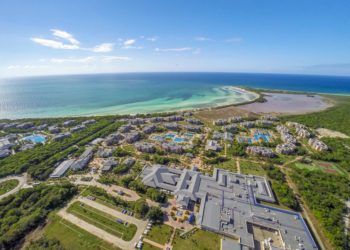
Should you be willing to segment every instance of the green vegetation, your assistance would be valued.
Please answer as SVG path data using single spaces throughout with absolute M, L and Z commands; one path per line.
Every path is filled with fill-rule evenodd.
M 148 197 L 152 200 L 157 202 L 164 203 L 167 201 L 167 198 L 165 193 L 158 190 L 159 189 L 152 188 L 148 188 L 146 192 L 147 197 Z
M 319 221 L 326 236 L 333 244 L 336 249 L 347 249 L 347 243 L 350 239 L 344 232 L 345 226 L 343 216 L 346 208 L 344 202 L 346 200 L 350 197 L 350 188 L 349 190 L 350 183 L 349 179 L 341 175 L 332 175 L 317 171 L 311 171 L 299 169 L 293 169 L 291 177 L 296 184 L 304 200 L 315 216 Z
M 280 118 L 284 121 L 292 121 L 299 122 L 306 125 L 310 127 L 316 128 L 321 127 L 330 129 L 342 132 L 350 136 L 350 111 L 349 113 L 350 107 L 350 97 L 344 96 L 331 96 L 330 98 L 336 101 L 336 105 L 324 111 L 309 114 L 286 116 Z
M 63 250 L 65 249 L 62 245 L 58 240 L 54 238 L 52 239 L 47 239 L 46 237 L 42 237 L 37 240 L 33 241 L 31 241 L 29 246 L 25 248 L 27 249 L 25 250 L 44 250 L 42 249 L 51 250 Z
M 215 249 L 219 249 L 220 247 L 220 237 L 219 235 L 212 232 L 201 230 L 195 230 L 190 234 L 186 234 L 186 237 L 180 237 L 181 231 L 177 230 L 173 242 L 173 248 L 174 250 L 193 249 L 210 250 Z
M 296 210 L 300 210 L 300 206 L 294 194 L 292 189 L 290 188 L 286 182 L 285 174 L 276 167 L 269 165 L 271 166 L 264 166 L 264 168 L 266 172 L 268 177 L 270 178 L 273 190 L 277 196 L 278 201 L 283 205 L 289 208 Z
M 240 167 L 242 175 L 243 174 L 250 174 L 255 175 L 262 176 L 266 175 L 265 170 L 262 168 L 263 162 L 261 163 L 257 163 L 249 161 L 243 160 L 239 160 Z
M 117 250 L 118 248 L 97 237 L 81 228 L 67 221 L 56 215 L 52 214 L 49 218 L 49 222 L 44 229 L 44 234 L 47 239 L 55 239 L 59 240 L 62 246 L 66 249 L 73 249 L 96 250 Z
M 160 207 L 151 207 L 149 210 L 148 215 L 147 213 L 147 218 L 151 220 L 156 223 L 163 223 L 164 218 L 164 214 Z
M 172 233 L 174 229 L 172 227 L 165 224 L 155 224 L 157 225 L 153 225 L 150 231 L 146 237 L 147 238 L 151 240 L 160 244 L 165 245 L 170 239 Z
M 27 171 L 34 179 L 45 180 L 53 170 L 54 165 L 58 162 L 64 160 L 68 155 L 77 151 L 79 148 L 74 145 L 82 146 L 99 137 L 103 137 L 115 131 L 120 125 L 120 123 L 111 123 L 111 120 L 107 119 L 103 119 L 95 124 L 91 125 L 84 130 L 74 134 L 70 137 L 58 142 L 53 142 L 40 146 L 35 147 L 32 149 L 17 153 L 6 158 L 0 161 L 1 168 L 0 169 L 0 177 L 6 176 L 12 174 L 18 174 Z
M 12 180 L 8 180 L 0 183 L 0 195 L 4 194 L 10 191 L 16 187 L 19 183 L 20 182 L 16 179 L 10 179 Z
M 0 201 L 0 249 L 12 249 L 28 232 L 37 227 L 40 223 L 44 222 L 49 212 L 62 205 L 76 193 L 77 189 L 70 184 L 51 185 L 49 186 L 42 184 L 33 188 L 20 190 L 17 194 L 9 196 Z
M 136 233 L 137 227 L 133 224 L 125 225 L 123 221 L 122 223 L 117 222 L 117 218 L 85 204 L 78 202 L 74 202 L 67 210 L 67 212 L 71 213 L 87 222 L 96 226 L 111 234 L 123 239 L 123 240 L 130 241 Z
M 159 248 L 149 244 L 146 242 L 144 242 L 142 248 L 144 250 L 162 250 Z

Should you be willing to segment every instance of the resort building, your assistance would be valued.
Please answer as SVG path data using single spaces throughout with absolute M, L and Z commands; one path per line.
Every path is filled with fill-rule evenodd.
M 261 119 L 260 120 L 256 120 L 255 123 L 257 126 L 272 126 L 274 124 L 273 121 Z
M 223 126 L 229 124 L 228 120 L 224 119 L 220 119 L 213 121 L 213 125 L 219 126 Z
M 248 146 L 246 150 L 247 153 L 253 155 L 257 156 L 261 156 L 265 157 L 272 158 L 276 156 L 274 152 L 270 148 L 258 146 Z
M 71 133 L 67 132 L 63 133 L 57 135 L 52 138 L 53 141 L 60 141 L 66 138 L 67 138 L 71 137 Z
M 174 131 L 178 131 L 179 129 L 179 125 L 175 122 L 171 122 L 169 123 L 164 123 L 163 125 L 166 129 Z
M 79 125 L 75 126 L 70 129 L 71 132 L 77 132 L 85 129 L 86 127 L 87 126 L 80 124 L 82 125 Z
M 215 140 L 223 140 L 232 142 L 234 139 L 234 135 L 232 133 L 228 132 L 220 133 L 222 132 L 214 131 L 213 133 L 213 137 L 211 137 Z
M 222 148 L 216 140 L 208 140 L 206 145 L 205 148 L 206 151 L 215 151 L 215 152 L 223 150 L 222 149 Z
M 183 128 L 188 131 L 190 132 L 199 133 L 202 131 L 202 127 L 204 126 L 201 125 L 183 125 Z
M 97 151 L 96 155 L 100 158 L 106 158 L 111 157 L 113 153 L 113 149 L 109 148 L 101 148 Z
M 323 142 L 317 138 L 311 138 L 308 140 L 308 144 L 315 150 L 320 151 L 326 151 L 328 150 L 328 146 Z
M 182 121 L 185 119 L 181 116 L 175 115 L 167 117 L 166 116 L 166 120 L 170 122 L 178 121 Z
M 49 126 L 46 124 L 42 124 L 38 126 L 35 128 L 38 130 L 44 130 Z
M 278 125 L 277 124 L 276 129 L 279 133 L 289 133 L 290 132 L 288 128 L 286 126 L 282 125 Z
M 18 129 L 29 129 L 34 127 L 34 124 L 31 122 L 27 122 L 19 124 L 15 127 Z
M 164 144 L 163 142 L 161 146 L 164 151 L 171 153 L 182 154 L 184 152 L 184 148 L 180 145 L 172 142 L 169 143 L 165 142 Z
M 129 167 L 133 166 L 136 162 L 135 158 L 129 157 L 125 159 L 122 164 L 128 167 Z
M 118 132 L 122 133 L 126 133 L 131 131 L 132 130 L 132 126 L 129 124 L 125 124 L 127 125 L 123 125 L 119 127 Z
M 106 146 L 116 145 L 120 143 L 125 138 L 122 134 L 117 132 L 118 133 L 114 133 L 107 136 L 103 143 Z
M 96 123 L 96 120 L 92 119 L 88 119 L 90 120 L 83 121 L 82 124 L 83 125 L 88 125 Z
M 153 133 L 156 129 L 157 127 L 155 125 L 151 124 L 152 125 L 147 125 L 143 127 L 142 132 L 146 134 L 148 134 Z
M 7 149 L 0 149 L 0 159 L 7 157 L 10 155 L 11 155 L 11 150 Z
M 101 170 L 102 173 L 108 172 L 114 168 L 114 167 L 118 166 L 119 163 L 114 158 L 110 158 L 106 160 L 103 164 Z
M 81 170 L 85 168 L 91 160 L 93 157 L 93 148 L 90 148 L 90 147 L 86 149 L 76 161 L 72 164 L 71 169 L 77 171 L 77 170 Z
M 74 159 L 69 159 L 71 160 L 66 160 L 61 163 L 58 165 L 50 176 L 52 178 L 59 178 L 63 176 L 67 170 L 71 167 L 74 162 Z
M 296 132 L 299 138 L 310 138 L 311 136 L 311 134 L 307 129 L 303 128 L 296 128 Z
M 231 124 L 229 125 L 223 126 L 222 128 L 223 130 L 228 132 L 235 133 L 238 131 L 237 125 L 235 124 Z
M 229 248 L 232 249 L 309 249 L 318 249 L 316 244 L 304 220 L 300 213 L 289 211 L 259 203 L 261 201 L 272 203 L 276 201 L 271 188 L 268 182 L 264 177 L 238 174 L 221 169 L 214 169 L 213 175 L 209 176 L 193 170 L 186 169 L 182 170 L 170 168 L 160 165 L 155 165 L 144 168 L 140 176 L 144 185 L 155 188 L 158 188 L 172 193 L 175 197 L 177 206 L 183 209 L 193 210 L 194 204 L 199 204 L 199 209 L 198 213 L 194 212 L 196 216 L 196 223 L 200 228 L 227 236 L 229 238 L 238 240 L 234 242 L 238 248 Z
M 63 121 L 63 126 L 66 127 L 72 126 L 76 121 L 74 120 L 68 120 L 64 122 Z
M 125 136 L 125 142 L 130 143 L 130 144 L 135 142 L 141 139 L 141 134 L 138 132 L 129 132 L 131 133 L 126 133 Z
M 48 126 L 48 131 L 53 134 L 56 134 L 61 132 L 61 129 L 59 127 L 55 126 L 50 126 L 49 128 Z
M 278 117 L 270 115 L 264 115 L 264 117 L 263 115 L 261 119 L 265 120 L 274 121 L 278 121 L 279 120 Z
M 152 117 L 151 119 L 150 117 L 150 122 L 153 123 L 159 123 L 164 121 L 164 118 L 162 117 Z
M 134 144 L 135 148 L 139 151 L 145 153 L 155 153 L 156 149 L 155 145 L 153 143 L 143 142 L 138 142 Z
M 292 143 L 283 143 L 285 144 L 280 144 L 276 146 L 276 149 L 275 149 L 277 153 L 288 155 L 295 153 L 296 149 L 296 145 Z
M 243 121 L 245 122 L 240 122 L 239 125 L 243 128 L 251 128 L 255 127 L 255 122 L 251 121 Z
M 137 118 L 130 120 L 130 123 L 133 125 L 141 125 L 146 123 L 146 120 L 141 118 Z
M 186 121 L 191 124 L 198 125 L 202 125 L 203 124 L 201 120 L 194 118 L 188 118 Z
M 234 116 L 232 117 L 228 120 L 232 123 L 242 122 L 243 120 L 244 119 L 240 116 Z
M 11 141 L 7 138 L 0 138 L 0 150 L 3 150 L 13 148 L 11 147 L 15 146 L 15 144 L 10 142 Z

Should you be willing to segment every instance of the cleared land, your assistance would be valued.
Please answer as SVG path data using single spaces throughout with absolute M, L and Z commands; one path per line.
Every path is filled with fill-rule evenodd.
M 294 166 L 300 169 L 305 169 L 313 171 L 321 171 L 327 173 L 335 174 L 339 174 L 346 175 L 346 174 L 344 171 L 337 167 L 337 165 L 333 163 L 329 162 L 317 161 L 312 162 L 314 163 L 308 164 L 297 162 L 294 165 Z
M 153 225 L 150 231 L 146 237 L 147 238 L 153 241 L 163 245 L 167 243 L 169 240 L 174 229 L 171 227 L 165 224 L 161 224 L 161 225 Z
M 125 225 L 122 223 L 117 222 L 117 218 L 96 209 L 85 204 L 78 202 L 74 202 L 67 210 L 67 212 L 71 213 L 79 218 L 100 228 L 111 234 L 123 239 L 123 240 L 130 241 L 135 234 L 137 229 L 135 225 L 131 224 Z
M 202 230 L 198 230 L 192 233 L 191 233 L 185 237 L 184 238 L 180 237 L 181 231 L 177 230 L 173 242 L 173 250 L 184 250 L 184 249 L 188 250 L 192 249 L 211 250 L 220 249 L 220 236 L 214 233 L 207 231 Z
M 55 239 L 59 240 L 65 249 L 73 249 L 96 250 L 105 250 L 109 249 L 120 250 L 120 249 L 116 247 L 93 235 L 79 227 L 67 221 L 56 215 L 52 215 L 49 219 L 49 223 L 45 226 L 44 230 L 44 234 L 47 238 L 51 239 Z
M 263 164 L 260 164 L 248 161 L 242 160 L 240 160 L 240 165 L 241 173 L 244 174 L 250 174 L 255 175 L 264 176 L 267 174 L 261 166 Z
M 0 183 L 0 195 L 4 194 L 14 189 L 19 183 L 20 182 L 16 179 L 10 179 L 12 180 L 7 180 L 3 182 Z

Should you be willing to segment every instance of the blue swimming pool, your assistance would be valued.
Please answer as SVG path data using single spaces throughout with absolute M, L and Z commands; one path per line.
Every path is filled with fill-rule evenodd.
M 44 143 L 46 141 L 46 137 L 43 135 L 38 134 L 34 134 L 23 138 L 23 140 L 28 141 L 29 141 L 36 144 L 37 143 Z
M 172 140 L 177 143 L 182 143 L 186 141 L 186 139 L 184 139 L 186 138 L 176 137 Z
M 165 138 L 169 139 L 173 139 L 176 135 L 175 133 L 167 133 L 165 136 Z

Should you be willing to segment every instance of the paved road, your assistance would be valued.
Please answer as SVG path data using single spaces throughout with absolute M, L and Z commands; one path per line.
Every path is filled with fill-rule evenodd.
M 74 175 L 76 176 L 71 176 L 77 179 L 76 180 L 71 182 L 77 185 L 81 185 L 94 186 L 104 189 L 105 191 L 113 196 L 115 196 L 123 199 L 127 201 L 135 201 L 141 198 L 140 197 L 136 192 L 135 192 L 129 189 L 127 189 L 123 187 L 115 185 L 106 185 L 98 182 L 94 179 L 93 179 L 90 181 L 82 181 L 79 179 L 85 175 L 78 175 L 80 176 Z M 126 194 L 124 195 L 120 195 L 114 190 L 121 190 Z M 87 175 L 85 176 L 89 176 L 91 175 Z
M 27 174 L 25 173 L 26 174 L 16 176 L 14 175 L 5 177 L 5 178 L 0 179 L 0 183 L 8 180 L 15 179 L 19 181 L 19 183 L 15 188 L 8 192 L 2 195 L 0 195 L 0 200 L 8 196 L 17 192 L 21 189 L 26 187 L 27 185 Z
M 96 236 L 120 248 L 128 250 L 130 249 L 134 249 L 134 243 L 137 242 L 145 229 L 147 225 L 147 221 L 139 220 L 134 217 L 126 215 L 116 210 L 85 198 L 81 197 L 73 200 L 64 208 L 58 212 L 58 215 L 72 223 L 95 235 Z M 93 225 L 88 223 L 81 219 L 67 212 L 66 209 L 75 201 L 83 202 L 88 205 L 111 215 L 119 218 L 123 220 L 136 225 L 137 229 L 135 235 L 131 241 L 125 241 Z

